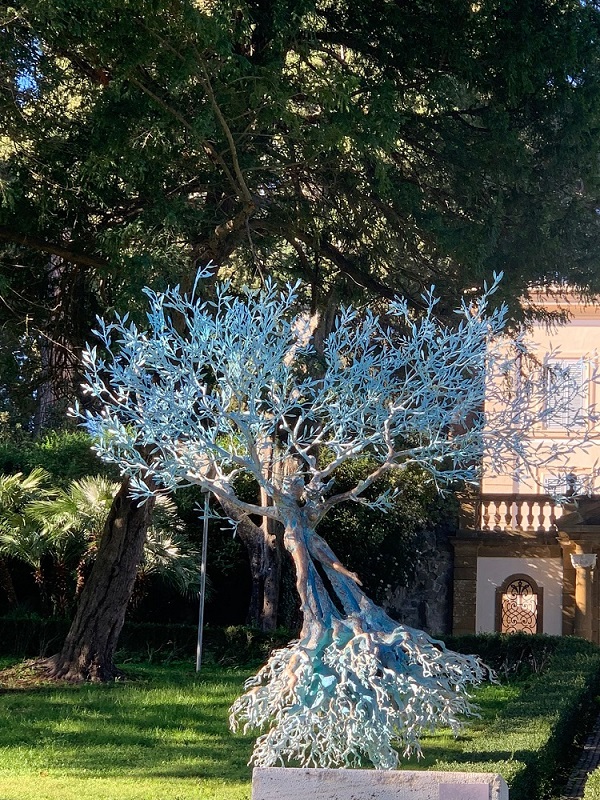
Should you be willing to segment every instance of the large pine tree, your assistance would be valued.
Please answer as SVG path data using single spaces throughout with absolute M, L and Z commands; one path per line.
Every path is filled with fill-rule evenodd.
M 401 292 L 418 306 L 421 289 L 436 282 L 447 312 L 464 289 L 479 286 L 495 267 L 505 271 L 502 294 L 513 299 L 526 294 L 529 284 L 567 280 L 586 289 L 599 289 L 598 185 L 600 98 L 598 35 L 600 15 L 594 3 L 577 0 L 508 0 L 354 3 L 331 0 L 213 0 L 167 4 L 152 0 L 56 0 L 21 0 L 2 10 L 0 56 L 5 69 L 0 94 L 0 269 L 2 361 L 7 364 L 19 348 L 29 347 L 29 357 L 1 396 L 11 409 L 35 390 L 38 428 L 53 423 L 52 409 L 77 391 L 77 357 L 95 312 L 111 308 L 136 310 L 141 285 L 189 280 L 197 265 L 212 260 L 221 272 L 296 275 L 307 281 L 313 307 L 333 310 L 340 296 L 375 301 Z

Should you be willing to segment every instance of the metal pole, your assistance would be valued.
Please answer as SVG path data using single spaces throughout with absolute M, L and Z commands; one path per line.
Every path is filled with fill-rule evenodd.
M 206 583 L 206 569 L 207 555 L 208 533 L 209 509 L 209 494 L 206 490 L 205 495 L 203 522 L 203 529 L 202 552 L 200 579 L 199 602 L 199 615 L 197 641 L 196 666 L 196 673 L 201 670 L 203 634 L 204 616 L 204 607 Z

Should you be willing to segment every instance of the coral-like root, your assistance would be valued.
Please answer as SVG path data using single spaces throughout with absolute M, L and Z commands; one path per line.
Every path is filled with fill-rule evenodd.
M 349 626 L 341 625 L 334 636 L 332 630 L 317 649 L 309 649 L 304 641 L 296 641 L 272 653 L 266 665 L 246 683 L 246 692 L 232 705 L 230 723 L 233 730 L 268 729 L 256 741 L 251 763 L 262 767 L 295 762 L 303 766 L 329 767 L 356 766 L 368 759 L 376 768 L 391 769 L 398 765 L 398 747 L 405 755 L 420 754 L 419 736 L 437 726 L 449 726 L 456 732 L 462 724 L 459 715 L 474 714 L 467 691 L 469 686 L 481 682 L 490 672 L 477 658 L 456 653 L 422 632 L 401 625 L 388 632 L 374 631 L 353 635 Z

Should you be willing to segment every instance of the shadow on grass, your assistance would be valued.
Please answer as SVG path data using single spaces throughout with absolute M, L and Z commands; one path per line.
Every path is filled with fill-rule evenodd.
M 425 756 L 416 768 L 430 769 L 437 764 L 446 763 L 494 763 L 504 761 L 518 761 L 525 763 L 532 759 L 531 751 L 523 750 L 502 750 L 478 751 L 472 750 L 462 751 L 458 750 L 450 752 L 447 748 L 443 747 L 428 747 Z
M 207 669 L 198 676 L 188 667 L 137 667 L 131 669 L 133 679 L 109 685 L 45 686 L 36 689 L 7 691 L 0 695 L 0 747 L 4 769 L 26 764 L 29 768 L 66 770 L 88 776 L 126 775 L 209 778 L 246 781 L 251 776 L 247 765 L 254 738 L 246 736 L 233 736 L 228 729 L 228 708 L 241 691 L 248 672 L 243 670 Z
M 207 666 L 198 676 L 190 664 L 151 665 L 135 663 L 127 666 L 126 680 L 106 685 L 46 685 L 36 688 L 11 690 L 0 695 L 0 749 L 4 769 L 63 770 L 84 776 L 196 778 L 246 782 L 250 776 L 249 760 L 254 736 L 235 736 L 228 731 L 228 711 L 251 671 L 247 669 Z M 476 697 L 484 719 L 473 719 L 458 740 L 443 732 L 423 740 L 425 759 L 402 761 L 405 769 L 431 768 L 436 762 L 473 761 L 475 755 L 470 744 L 483 735 L 487 721 L 494 720 L 506 701 L 521 691 L 513 686 L 483 687 Z M 482 762 L 519 758 L 519 753 L 503 751 L 501 747 L 496 752 L 479 752 L 476 758 Z

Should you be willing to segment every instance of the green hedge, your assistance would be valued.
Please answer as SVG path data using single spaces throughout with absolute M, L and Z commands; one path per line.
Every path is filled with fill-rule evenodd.
M 600 768 L 598 768 L 592 772 L 587 781 L 585 787 L 583 800 L 600 800 Z
M 462 653 L 476 653 L 489 666 L 493 668 L 501 679 L 525 676 L 532 673 L 537 674 L 545 670 L 561 639 L 557 636 L 521 634 L 517 633 L 508 635 L 494 634 L 478 634 L 444 637 L 445 644 L 450 648 Z
M 203 634 L 203 662 L 230 666 L 245 665 L 264 662 L 273 648 L 285 646 L 292 636 L 288 631 L 280 630 L 268 633 L 246 626 L 231 626 L 223 628 L 206 627 Z M 139 657 L 162 662 L 189 657 L 195 659 L 197 643 L 197 627 L 188 625 L 165 625 L 146 623 L 126 623 L 120 638 L 118 658 L 125 659 Z
M 558 637 L 551 642 L 549 637 L 530 637 L 530 653 L 547 659 L 547 668 L 525 681 L 523 690 L 518 697 L 504 706 L 483 737 L 468 743 L 470 750 L 452 762 L 438 760 L 431 768 L 450 771 L 455 770 L 501 773 L 509 785 L 511 800 L 540 800 L 551 796 L 557 780 L 568 765 L 574 741 L 584 735 L 598 712 L 595 699 L 600 687 L 600 649 L 589 642 L 569 637 Z M 455 648 L 484 655 L 495 654 L 496 658 L 518 653 L 521 643 L 508 637 L 481 637 L 479 648 L 479 637 L 458 637 L 447 642 Z M 543 655 L 550 646 L 554 649 L 551 655 Z
M 43 619 L 35 615 L 24 617 L 0 617 L 0 656 L 14 656 L 20 658 L 30 658 L 49 655 L 56 651 L 63 642 L 69 627 L 69 622 L 65 620 L 53 619 Z
M 119 642 L 118 661 L 143 659 L 163 662 L 175 659 L 196 658 L 197 626 L 187 625 L 140 623 L 125 623 Z M 284 646 L 291 637 L 289 632 L 281 630 L 271 633 L 266 633 L 244 626 L 234 626 L 225 628 L 205 628 L 203 640 L 203 660 L 207 663 L 217 663 L 225 665 L 244 665 L 265 660 L 269 652 L 275 647 Z M 69 629 L 68 620 L 46 619 L 32 616 L 24 618 L 0 618 L 0 656 L 15 656 L 21 658 L 32 658 L 49 655 L 59 650 Z

